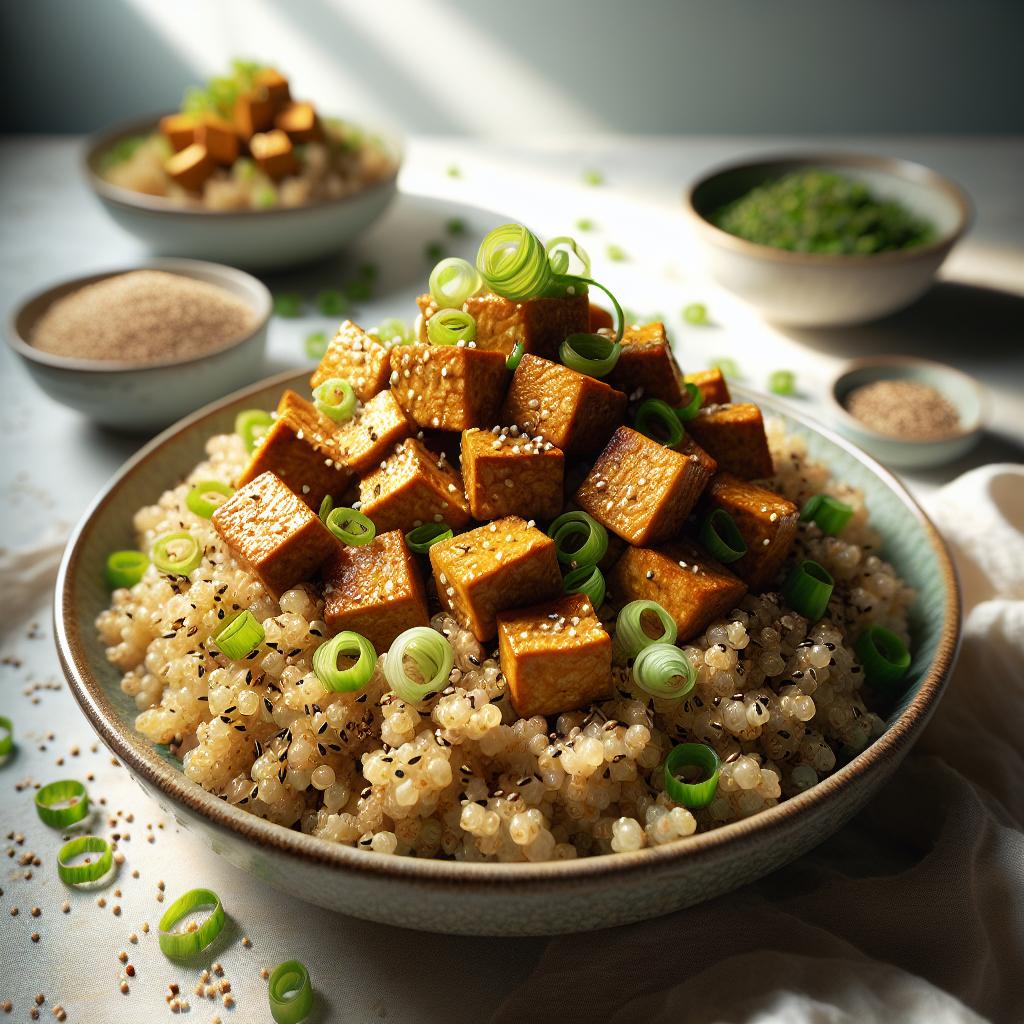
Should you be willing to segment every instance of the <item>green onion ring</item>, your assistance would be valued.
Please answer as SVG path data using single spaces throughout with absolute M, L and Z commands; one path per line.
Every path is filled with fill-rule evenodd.
M 335 692 L 352 692 L 362 689 L 371 678 L 377 661 L 377 653 L 372 643 L 365 637 L 355 631 L 343 631 L 319 646 L 313 656 L 313 668 L 317 677 L 326 688 Z M 355 663 L 344 669 L 338 667 L 338 657 L 356 657 Z
M 375 327 L 371 329 L 367 333 L 377 338 L 379 342 L 387 348 L 413 343 L 416 339 L 408 323 L 398 318 L 390 317 L 383 320 Z
M 646 646 L 637 654 L 633 667 L 633 677 L 640 689 L 652 696 L 663 699 L 679 699 L 691 691 L 696 683 L 696 673 L 690 658 L 675 644 L 655 642 Z
M 13 740 L 14 730 L 12 720 L 5 716 L 0 716 L 0 757 L 5 757 L 12 751 L 14 744 Z
M 795 374 L 789 370 L 776 370 L 771 373 L 768 380 L 768 388 L 772 393 L 783 396 L 789 396 L 795 394 Z
M 818 494 L 808 499 L 800 514 L 800 520 L 805 522 L 810 521 L 815 522 L 825 535 L 834 536 L 840 533 L 846 526 L 853 514 L 854 510 L 851 506 L 827 494 Z
M 555 276 L 546 250 L 538 238 L 523 225 L 509 223 L 493 229 L 483 240 L 478 251 L 476 263 L 479 273 L 492 292 L 515 301 L 523 301 L 544 293 L 555 284 Z
M 171 958 L 183 958 L 202 951 L 212 943 L 220 933 L 225 923 L 225 914 L 219 897 L 211 889 L 197 888 L 187 892 L 174 901 L 161 917 L 159 924 L 159 945 L 164 954 Z M 188 932 L 173 931 L 174 926 L 195 909 L 203 906 L 213 906 L 211 912 L 195 931 Z
M 682 423 L 693 419 L 697 414 L 703 403 L 703 395 L 699 388 L 693 382 L 685 382 L 682 387 L 685 393 L 684 404 L 674 410 L 676 415 Z
M 608 534 L 606 528 L 585 512 L 579 511 L 571 511 L 558 516 L 549 526 L 547 533 L 554 540 L 558 560 L 573 567 L 598 564 L 608 550 Z M 570 549 L 566 544 L 571 538 L 584 537 L 578 546 Z
M 203 548 L 192 534 L 187 531 L 176 531 L 157 538 L 151 548 L 151 560 L 160 572 L 171 575 L 187 576 L 200 565 L 203 554 Z M 184 551 L 179 555 L 172 554 L 172 546 L 184 546 Z
M 707 313 L 707 309 L 704 304 L 695 302 L 685 306 L 682 311 L 682 318 L 688 323 L 695 325 L 704 325 L 708 322 Z
M 60 780 L 42 787 L 35 795 L 35 804 L 38 816 L 47 825 L 54 828 L 65 828 L 84 819 L 89 813 L 90 803 L 86 789 L 82 783 L 76 780 Z M 55 806 L 60 804 L 67 806 Z
M 732 515 L 723 509 L 717 507 L 704 518 L 699 535 L 700 542 L 713 557 L 723 564 L 730 564 L 740 559 L 747 553 L 748 547 Z
M 405 536 L 408 547 L 417 554 L 427 554 L 430 548 L 435 544 L 453 537 L 453 530 L 445 523 L 432 522 L 423 524 L 409 531 Z
M 649 398 L 640 403 L 634 415 L 634 426 L 637 431 L 668 448 L 673 448 L 683 440 L 685 432 L 681 422 L 675 411 L 665 402 L 659 399 Z M 663 435 L 658 437 L 659 432 Z
M 215 480 L 199 481 L 192 485 L 186 496 L 186 504 L 189 510 L 202 518 L 209 519 L 218 506 L 235 493 L 234 488 Z
M 444 689 L 447 685 L 454 662 L 454 651 L 449 641 L 442 635 L 429 627 L 417 626 L 407 630 L 398 636 L 384 658 L 383 669 L 388 685 L 399 698 L 411 703 L 417 703 Z M 405 666 L 406 656 L 413 661 L 423 678 L 423 682 L 417 682 L 409 676 Z
M 252 453 L 256 449 L 269 428 L 275 422 L 272 414 L 263 410 L 252 409 L 243 411 L 238 414 L 235 421 L 235 432 L 241 436 L 248 452 Z
M 268 985 L 268 995 L 271 1013 L 276 1024 L 299 1024 L 309 1016 L 313 1007 L 313 992 L 307 968 L 299 960 L 290 960 L 278 965 L 271 973 Z
M 265 640 L 265 629 L 247 608 L 234 617 L 214 638 L 217 649 L 227 657 L 233 660 L 240 660 L 246 657 Z
M 482 288 L 483 281 L 476 267 L 464 259 L 457 257 L 449 257 L 440 261 L 431 272 L 429 279 L 429 292 L 434 303 L 440 308 L 459 308 Z
M 324 331 L 310 333 L 304 340 L 304 350 L 306 357 L 312 360 L 321 360 L 326 353 L 328 345 L 328 339 Z
M 325 524 L 332 534 L 344 543 L 353 546 L 361 546 L 371 543 L 376 535 L 376 528 L 373 522 L 366 516 L 357 510 L 343 506 L 332 509 L 327 516 Z
M 506 360 L 506 368 L 512 371 L 517 369 L 525 352 L 525 346 L 522 340 L 518 340 Z
M 109 589 L 128 588 L 133 586 L 141 580 L 150 563 L 149 559 L 143 552 L 132 550 L 123 550 L 111 553 L 108 557 L 105 568 L 105 575 L 106 583 Z
M 549 240 L 545 247 L 552 270 L 556 276 L 562 277 L 568 274 L 569 268 L 570 251 L 578 259 L 581 265 L 580 276 L 589 277 L 591 272 L 591 260 L 586 251 L 572 238 L 568 236 L 558 236 Z
M 787 604 L 795 611 L 814 622 L 820 620 L 826 612 L 834 587 L 834 580 L 824 567 L 812 560 L 806 558 L 795 566 L 783 585 L 782 592 Z
M 564 365 L 578 372 L 597 378 L 603 378 L 613 370 L 621 354 L 621 343 L 601 335 L 577 333 L 569 336 L 559 346 L 559 358 Z
M 324 497 L 321 503 L 318 514 L 318 516 L 325 524 L 327 518 L 333 509 L 334 505 L 333 498 L 329 494 Z
M 595 612 L 603 605 L 606 593 L 606 582 L 603 574 L 597 566 L 592 564 L 585 564 L 571 570 L 565 575 L 563 582 L 564 591 L 568 594 L 582 594 L 588 598 Z
M 62 881 L 69 885 L 77 885 L 100 880 L 110 871 L 113 865 L 112 849 L 107 840 L 97 836 L 88 835 L 74 838 L 62 846 L 57 856 L 57 872 Z M 70 859 L 85 853 L 98 853 L 102 855 L 96 860 L 88 863 L 74 864 L 67 863 Z
M 717 753 L 708 745 L 697 743 L 683 743 L 674 747 L 665 760 L 664 769 L 665 791 L 674 802 L 691 809 L 706 807 L 712 802 L 716 794 L 720 771 L 720 760 Z M 676 773 L 685 766 L 693 766 L 701 768 L 706 778 L 698 783 L 686 783 L 676 777 Z
M 616 638 L 628 658 L 634 658 L 646 647 L 655 643 L 674 644 L 678 632 L 676 622 L 663 606 L 651 600 L 636 600 L 625 605 L 620 609 L 616 621 L 615 630 Z M 643 628 L 643 616 L 647 613 L 655 614 L 663 631 L 660 636 L 652 637 Z
M 354 416 L 357 405 L 357 399 L 353 389 L 349 382 L 340 378 L 331 378 L 318 386 L 313 392 L 314 403 L 318 411 L 332 420 L 339 423 L 347 421 Z
M 911 663 L 911 655 L 901 638 L 891 631 L 883 627 L 872 625 L 867 628 L 856 641 L 854 648 L 857 657 L 864 669 L 868 682 L 877 688 L 895 694 L 903 689 L 893 686 L 905 677 Z
M 448 346 L 473 342 L 476 338 L 476 322 L 472 315 L 462 310 L 447 308 L 439 311 L 432 316 L 427 323 L 427 336 L 431 344 Z

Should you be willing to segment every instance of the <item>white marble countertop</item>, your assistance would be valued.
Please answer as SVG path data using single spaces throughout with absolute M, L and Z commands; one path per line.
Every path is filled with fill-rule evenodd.
M 2 839 L 15 853 L 0 877 L 0 1000 L 15 1003 L 14 1020 L 26 1020 L 35 992 L 64 1004 L 70 1020 L 153 1019 L 167 1011 L 162 997 L 170 980 L 191 992 L 196 972 L 174 968 L 161 959 L 151 933 L 137 946 L 126 943 L 128 933 L 159 917 L 156 880 L 166 880 L 169 895 L 194 883 L 215 887 L 254 947 L 235 942 L 220 954 L 239 1004 L 224 1020 L 265 1019 L 265 993 L 257 971 L 293 954 L 312 964 L 329 952 L 336 969 L 314 979 L 322 998 L 318 1019 L 330 1019 L 332 1006 L 351 1005 L 351 1020 L 484 1020 L 522 979 L 543 951 L 544 941 L 430 938 L 342 918 L 276 895 L 211 855 L 196 838 L 176 831 L 95 744 L 59 674 L 50 638 L 48 599 L 30 607 L 0 606 L 0 712 L 16 719 L 18 754 L 0 769 L 0 823 L 25 835 L 24 844 Z M 462 215 L 474 237 L 503 217 L 524 219 L 544 235 L 571 232 L 577 217 L 591 217 L 600 227 L 585 242 L 599 265 L 612 242 L 627 251 L 628 261 L 607 265 L 606 279 L 633 310 L 666 313 L 684 367 L 697 368 L 724 354 L 740 362 L 751 385 L 761 386 L 772 368 L 796 370 L 803 403 L 813 406 L 840 362 L 858 354 L 888 351 L 942 358 L 982 379 L 993 398 L 991 429 L 977 449 L 959 464 L 905 477 L 919 496 L 983 461 L 1022 461 L 1024 434 L 1024 142 L 1020 139 L 850 139 L 843 146 L 914 158 L 960 180 L 977 204 L 974 229 L 943 268 L 940 283 L 915 307 L 882 323 L 832 332 L 784 332 L 761 323 L 703 278 L 677 210 L 682 184 L 707 166 L 752 152 L 816 145 L 812 140 L 774 138 L 588 139 L 500 145 L 415 137 L 410 141 L 400 200 L 357 249 L 338 264 L 268 279 L 273 288 L 311 292 L 344 279 L 345 268 L 371 259 L 382 267 L 377 295 L 356 312 L 368 324 L 385 315 L 407 315 L 431 265 L 421 254 L 428 241 L 443 240 L 445 219 Z M 0 561 L 21 547 L 60 539 L 105 481 L 142 441 L 101 431 L 40 394 L 7 348 L 0 349 Z M 0 292 L 5 316 L 27 294 L 62 278 L 131 263 L 143 251 L 107 219 L 79 178 L 76 140 L 26 136 L 0 141 Z M 104 909 L 91 894 L 72 893 L 72 914 L 59 912 L 65 896 L 53 870 L 54 838 L 36 819 L 21 780 L 87 776 L 92 792 L 135 818 L 121 847 L 128 858 Z M 302 337 L 331 323 L 316 315 L 271 324 L 268 368 L 303 365 Z M 706 302 L 715 327 L 684 328 L 678 310 L 693 300 Z M 128 998 L 118 992 L 123 947 L 139 971 Z M 584 168 L 600 168 L 606 183 L 597 189 L 580 184 Z M 217 1008 L 193 996 L 193 1019 L 207 1021 Z M 18 864 L 27 849 L 40 855 L 41 867 Z

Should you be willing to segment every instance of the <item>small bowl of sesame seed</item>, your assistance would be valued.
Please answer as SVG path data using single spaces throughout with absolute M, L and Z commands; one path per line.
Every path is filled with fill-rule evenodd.
M 846 364 L 834 379 L 829 395 L 833 409 L 833 418 L 838 430 L 887 465 L 908 469 L 946 464 L 966 454 L 980 439 L 986 423 L 988 402 L 985 390 L 974 378 L 946 364 L 910 356 L 882 356 L 854 360 Z

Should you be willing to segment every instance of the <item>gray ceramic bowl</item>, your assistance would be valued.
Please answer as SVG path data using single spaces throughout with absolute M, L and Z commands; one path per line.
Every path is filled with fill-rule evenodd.
M 913 656 L 909 688 L 880 739 L 836 773 L 805 792 L 756 816 L 678 842 L 633 853 L 537 864 L 481 864 L 378 855 L 317 839 L 255 817 L 213 796 L 185 778 L 176 762 L 133 730 L 135 703 L 120 692 L 118 671 L 108 663 L 92 624 L 109 599 L 102 582 L 104 561 L 110 550 L 133 546 L 132 514 L 185 474 L 202 455 L 204 442 L 213 433 L 231 430 L 235 413 L 246 407 L 272 407 L 285 386 L 301 387 L 306 373 L 277 377 L 199 412 L 153 441 L 130 461 L 92 505 L 69 540 L 56 583 L 55 634 L 59 655 L 71 688 L 94 729 L 147 792 L 183 827 L 204 837 L 213 850 L 266 883 L 302 898 L 363 918 L 422 930 L 482 934 L 545 934 L 596 929 L 659 915 L 713 897 L 771 872 L 824 840 L 860 809 L 894 771 L 924 727 L 939 698 L 955 660 L 960 630 L 959 590 L 947 549 L 929 521 L 896 479 L 853 446 L 797 414 L 764 399 L 762 406 L 807 440 L 812 457 L 828 460 L 837 475 L 865 490 L 873 517 L 887 539 L 886 554 L 920 594 L 913 613 Z
M 74 409 L 95 422 L 124 431 L 150 433 L 262 375 L 268 324 L 272 309 L 272 295 L 262 283 L 243 271 L 206 262 L 169 258 L 144 260 L 133 266 L 118 268 L 64 281 L 30 297 L 12 315 L 7 330 L 7 342 L 23 362 L 36 384 L 54 400 Z M 141 269 L 162 270 L 219 286 L 244 301 L 253 310 L 254 326 L 250 332 L 200 357 L 142 365 L 136 363 L 65 358 L 40 351 L 29 343 L 35 324 L 51 303 L 78 289 L 111 276 Z
M 967 197 L 955 183 L 934 171 L 910 161 L 866 155 L 823 152 L 760 158 L 723 166 L 704 175 L 688 189 L 683 199 L 700 249 L 713 278 L 771 321 L 790 326 L 829 327 L 870 321 L 902 309 L 922 294 L 928 287 L 941 264 L 970 224 L 971 212 Z M 871 255 L 844 255 L 790 252 L 750 242 L 716 227 L 708 218 L 718 209 L 758 185 L 791 172 L 812 167 L 829 170 L 863 182 L 884 199 L 894 199 L 935 225 L 937 238 L 931 243 L 910 249 Z
M 343 250 L 381 216 L 396 194 L 398 169 L 401 162 L 401 148 L 396 139 L 385 139 L 396 160 L 395 174 L 354 194 L 297 207 L 262 210 L 222 211 L 176 206 L 167 200 L 122 188 L 105 181 L 98 172 L 102 155 L 121 139 L 154 132 L 158 118 L 149 117 L 125 124 L 87 139 L 84 155 L 84 171 L 91 188 L 113 220 L 126 231 L 140 239 L 155 253 L 211 260 L 249 268 L 276 269 L 317 260 Z

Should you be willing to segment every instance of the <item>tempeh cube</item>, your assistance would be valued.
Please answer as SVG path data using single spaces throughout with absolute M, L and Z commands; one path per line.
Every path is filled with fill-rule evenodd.
M 160 131 L 166 137 L 174 152 L 179 152 L 196 141 L 196 119 L 194 115 L 186 113 L 174 113 L 161 118 L 159 124 Z
M 263 132 L 272 127 L 275 107 L 266 90 L 258 90 L 257 92 L 240 95 L 236 100 L 233 109 L 233 121 L 242 139 L 248 141 L 257 133 Z
M 195 141 L 167 159 L 164 164 L 164 168 L 169 177 L 184 189 L 194 192 L 200 191 L 203 185 L 215 170 L 215 164 L 206 147 Z
M 264 68 L 257 72 L 254 79 L 254 84 L 258 93 L 266 98 L 276 110 L 286 105 L 290 100 L 290 89 L 288 81 L 280 72 L 272 68 Z
M 307 102 L 295 102 L 287 105 L 277 113 L 274 122 L 276 128 L 285 132 L 294 143 L 301 144 L 323 140 L 323 130 L 313 105 Z
M 286 133 L 277 128 L 254 134 L 249 141 L 250 151 L 254 160 L 271 179 L 278 180 L 298 172 L 299 168 L 292 142 Z
M 218 165 L 229 166 L 235 162 L 239 154 L 239 140 L 236 130 L 232 124 L 212 115 L 206 115 L 200 119 L 195 132 L 195 140 L 206 147 L 212 160 Z
M 641 326 L 627 327 L 623 335 L 620 359 L 607 379 L 610 385 L 626 394 L 631 401 L 653 398 L 663 400 L 675 409 L 682 404 L 682 374 L 673 354 L 663 323 L 657 321 Z
M 413 425 L 395 399 L 393 393 L 388 390 L 380 392 L 359 408 L 353 418 L 341 424 L 338 429 L 338 445 L 341 457 L 347 467 L 357 474 L 366 473 L 383 461 L 401 441 L 413 434 Z
M 338 328 L 310 381 L 311 388 L 315 388 L 329 379 L 339 378 L 347 381 L 352 387 L 358 399 L 367 403 L 373 396 L 387 388 L 390 369 L 388 350 L 373 336 L 368 334 L 352 321 L 346 320 Z
M 684 374 L 684 383 L 692 383 L 697 387 L 702 396 L 702 404 L 706 406 L 720 404 L 726 404 L 732 402 L 726 379 L 719 368 Z
M 757 406 L 750 403 L 709 406 L 700 409 L 695 417 L 686 423 L 687 430 L 694 438 L 718 463 L 721 469 L 747 479 L 762 479 L 771 476 L 774 471 L 761 411 Z

